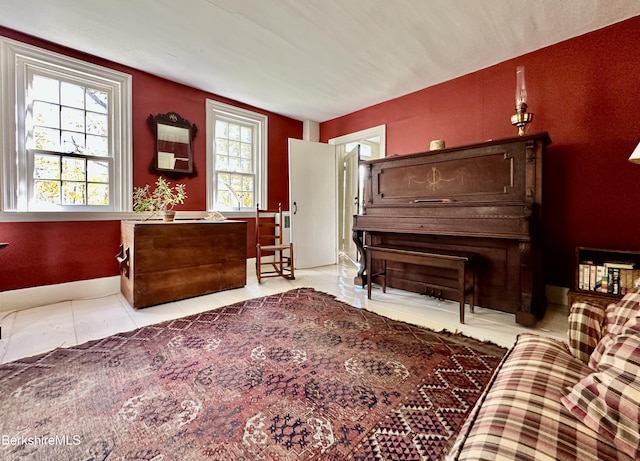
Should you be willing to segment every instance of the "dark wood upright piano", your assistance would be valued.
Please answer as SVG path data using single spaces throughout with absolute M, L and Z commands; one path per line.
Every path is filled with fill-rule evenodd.
M 355 283 L 363 286 L 366 282 L 365 267 L 365 245 L 403 246 L 436 252 L 461 251 L 477 254 L 477 305 L 514 314 L 517 324 L 532 326 L 543 313 L 546 305 L 542 272 L 541 235 L 542 211 L 542 158 L 550 139 L 547 132 L 465 146 L 409 155 L 395 156 L 363 162 L 366 170 L 363 214 L 354 216 L 353 235 L 362 262 Z M 431 280 L 446 285 L 447 274 L 438 269 L 401 263 L 390 263 L 386 270 L 387 286 L 423 293 Z M 443 297 L 455 300 L 455 296 L 444 290 Z

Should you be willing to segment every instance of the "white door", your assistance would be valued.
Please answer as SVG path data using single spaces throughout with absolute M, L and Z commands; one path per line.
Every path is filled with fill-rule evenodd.
M 291 238 L 294 248 L 294 269 L 301 269 L 333 264 L 337 264 L 337 213 L 336 158 L 335 147 L 331 145 L 294 139 L 289 139 L 289 179 L 291 226 Z
M 352 237 L 353 215 L 359 214 L 359 180 L 360 145 L 358 144 L 349 152 L 344 157 L 341 163 L 343 171 L 341 176 L 343 185 L 339 185 L 341 204 L 341 212 L 339 209 L 339 219 L 340 227 L 339 242 L 340 252 L 356 264 L 358 252 Z

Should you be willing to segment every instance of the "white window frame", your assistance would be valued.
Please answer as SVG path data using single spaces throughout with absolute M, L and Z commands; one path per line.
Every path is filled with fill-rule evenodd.
M 27 160 L 25 121 L 21 114 L 25 114 L 27 73 L 32 71 L 61 78 L 71 77 L 77 81 L 85 82 L 89 85 L 108 89 L 110 93 L 110 151 L 113 155 L 110 179 L 110 205 L 96 211 L 95 207 L 79 205 L 71 209 L 61 207 L 59 211 L 45 212 L 60 219 L 80 213 L 87 219 L 105 218 L 105 213 L 132 211 L 132 79 L 131 75 L 100 66 L 6 38 L 0 36 L 0 62 L 1 132 L 0 175 L 3 185 L 0 189 L 0 212 L 18 212 L 22 219 L 26 215 L 38 215 L 28 211 L 28 199 L 27 192 L 30 179 Z M 26 220 L 39 220 L 32 216 Z
M 246 217 L 255 215 L 255 209 L 242 208 L 238 210 L 216 210 L 216 184 L 214 167 L 215 163 L 215 123 L 217 117 L 242 123 L 250 123 L 256 125 L 257 129 L 256 145 L 254 150 L 255 162 L 254 203 L 266 206 L 267 202 L 267 186 L 268 182 L 267 173 L 268 117 L 263 114 L 237 107 L 210 99 L 206 99 L 207 151 L 206 167 L 207 171 L 207 211 L 220 211 L 226 216 Z

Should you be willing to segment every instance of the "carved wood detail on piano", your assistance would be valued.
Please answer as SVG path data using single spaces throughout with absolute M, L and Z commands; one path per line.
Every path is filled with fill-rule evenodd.
M 522 195 L 522 191 L 516 189 L 516 182 L 514 176 L 516 158 L 509 152 L 498 152 L 477 156 L 450 159 L 445 155 L 431 153 L 422 163 L 411 159 L 405 160 L 401 157 L 389 168 L 373 166 L 372 203 L 405 203 L 419 200 L 469 200 L 476 196 L 480 196 L 485 200 L 492 196 L 499 201 L 504 194 L 514 199 Z
M 542 156 L 551 139 L 544 133 L 429 152 L 390 157 L 363 162 L 366 168 L 364 191 L 365 197 L 363 214 L 354 216 L 353 235 L 362 264 L 354 282 L 363 286 L 366 280 L 364 244 L 403 244 L 441 251 L 460 249 L 477 253 L 480 258 L 478 305 L 516 314 L 516 322 L 530 326 L 545 309 L 540 242 L 542 195 Z M 420 292 L 420 278 L 433 276 L 418 267 L 389 262 L 388 286 Z

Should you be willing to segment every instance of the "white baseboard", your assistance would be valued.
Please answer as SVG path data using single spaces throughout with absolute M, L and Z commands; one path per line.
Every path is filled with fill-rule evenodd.
M 96 298 L 120 293 L 120 275 L 101 278 L 27 288 L 0 292 L 0 312 L 8 312 L 65 301 Z M 255 258 L 248 258 L 247 263 L 247 274 L 255 276 Z
M 552 304 L 556 304 L 566 306 L 568 306 L 568 294 L 569 288 L 560 286 L 546 285 L 545 290 L 547 299 L 547 303 Z
M 5 312 L 23 309 L 60 302 L 72 300 L 96 298 L 116 294 L 120 292 L 120 276 L 109 277 L 34 287 L 0 292 L 0 312 Z

